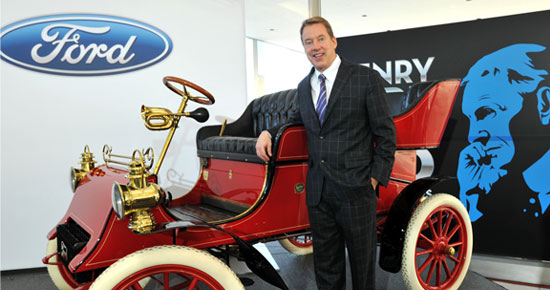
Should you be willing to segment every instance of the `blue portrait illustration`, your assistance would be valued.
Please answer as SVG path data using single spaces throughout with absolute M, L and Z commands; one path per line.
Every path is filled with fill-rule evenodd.
M 550 193 L 550 62 L 546 59 L 549 51 L 548 47 L 536 44 L 515 44 L 500 49 L 482 57 L 470 68 L 462 83 L 463 88 L 462 113 L 469 119 L 468 144 L 459 154 L 457 176 L 460 188 L 460 199 L 468 210 L 472 221 L 476 221 L 488 213 L 480 206 L 480 200 L 488 197 L 495 198 L 503 191 L 501 187 L 497 193 L 494 189 L 495 185 L 512 175 L 514 184 L 520 183 L 524 184 L 525 190 L 514 192 L 514 198 L 519 201 L 514 211 L 535 218 L 549 213 Z

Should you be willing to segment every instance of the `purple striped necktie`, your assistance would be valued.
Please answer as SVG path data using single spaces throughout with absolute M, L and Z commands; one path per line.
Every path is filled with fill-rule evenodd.
M 327 94 L 325 82 L 326 77 L 322 74 L 320 74 L 318 78 L 319 78 L 320 87 L 320 91 L 316 106 L 316 109 L 319 119 L 321 126 L 324 122 L 324 115 L 326 110 L 327 104 Z

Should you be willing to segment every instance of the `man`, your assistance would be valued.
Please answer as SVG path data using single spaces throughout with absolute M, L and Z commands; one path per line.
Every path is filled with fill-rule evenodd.
M 531 57 L 545 54 L 548 59 L 548 48 L 535 44 L 516 44 L 499 50 L 480 59 L 470 70 L 463 82 L 464 90 L 462 108 L 464 114 L 470 119 L 469 144 L 460 154 L 457 175 L 460 186 L 460 198 L 468 209 L 472 222 L 480 219 L 488 207 L 496 207 L 495 201 L 508 199 L 504 208 L 513 207 L 508 215 L 528 215 L 533 218 L 539 217 L 547 212 L 550 202 L 550 175 L 545 176 L 550 170 L 550 144 L 547 139 L 550 134 L 550 68 L 537 68 Z M 506 198 L 507 192 L 491 194 L 493 185 L 506 176 L 517 174 L 515 184 L 523 182 L 534 194 L 521 193 L 517 192 Z
M 383 185 L 387 184 L 393 163 L 395 147 L 395 128 L 387 106 L 382 77 L 373 70 L 341 59 L 336 53 L 337 41 L 328 22 L 319 16 L 304 20 L 300 32 L 306 55 L 313 66 L 310 73 L 298 85 L 297 95 L 299 112 L 292 122 L 303 123 L 306 131 L 309 159 L 309 165 L 306 182 L 306 198 L 313 241 L 316 281 L 319 289 L 345 289 L 345 248 L 347 247 L 351 268 L 353 289 L 374 289 L 376 250 L 376 189 L 379 183 Z M 276 134 L 278 127 L 260 134 L 256 146 L 258 156 L 266 162 L 271 156 L 272 136 Z

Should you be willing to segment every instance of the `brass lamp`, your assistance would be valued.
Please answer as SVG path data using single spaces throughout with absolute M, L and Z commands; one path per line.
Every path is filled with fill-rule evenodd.
M 132 214 L 131 220 L 129 226 L 132 231 L 143 234 L 151 233 L 155 225 L 155 221 L 149 210 L 166 201 L 167 194 L 158 185 L 147 181 L 147 173 L 144 168 L 143 163 L 134 160 L 130 163 L 128 177 L 130 182 L 126 185 L 115 182 L 112 188 L 112 206 L 118 218 L 121 219 L 127 215 Z
M 70 176 L 71 188 L 74 193 L 82 178 L 95 167 L 96 161 L 92 158 L 94 158 L 93 153 L 92 154 L 88 145 L 84 146 L 84 151 L 81 155 L 81 168 L 77 169 L 72 166 L 70 172 Z

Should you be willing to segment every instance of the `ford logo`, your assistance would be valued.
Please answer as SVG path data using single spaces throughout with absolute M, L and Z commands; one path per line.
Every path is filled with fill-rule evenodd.
M 28 19 L 3 27 L 0 31 L 0 55 L 3 60 L 26 69 L 47 73 L 78 76 L 88 76 L 114 74 L 127 72 L 145 68 L 161 61 L 170 54 L 173 44 L 167 35 L 155 27 L 133 20 L 117 17 L 101 15 L 72 15 L 57 15 Z

